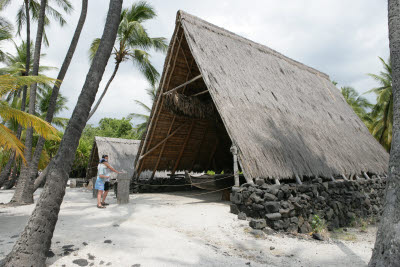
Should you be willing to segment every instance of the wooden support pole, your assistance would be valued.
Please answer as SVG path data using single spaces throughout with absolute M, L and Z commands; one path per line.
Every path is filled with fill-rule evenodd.
M 302 182 L 299 176 L 297 174 L 295 177 L 297 184 L 300 184 L 301 186 Z
M 371 179 L 367 174 L 366 172 L 363 172 L 364 177 L 368 180 Z
M 165 138 L 152 148 L 143 155 L 141 156 L 139 160 L 140 160 L 147 156 L 148 155 L 161 145 L 163 144 L 169 139 L 177 133 L 186 123 L 183 123 L 183 124 L 173 131 L 170 135 Z
M 361 179 L 358 175 L 354 176 L 356 177 L 356 180 L 361 180 Z
M 208 90 L 208 89 L 201 92 L 191 95 L 192 96 L 194 97 L 195 96 L 201 95 L 206 93 L 210 91 Z
M 377 175 L 378 179 L 382 179 L 378 173 Z
M 335 182 L 336 181 L 334 177 L 332 175 L 330 176 L 331 180 L 331 181 Z
M 161 159 L 163 153 L 165 148 L 166 142 L 164 142 L 162 147 L 158 158 L 155 166 L 153 170 L 153 171 L 152 175 L 150 179 L 153 179 L 156 172 Z M 174 122 L 175 122 L 176 116 L 174 116 L 169 128 L 168 132 L 167 133 L 167 137 L 171 133 Z
M 239 174 L 237 158 L 237 148 L 233 143 L 230 149 L 230 150 L 233 155 L 233 163 L 234 177 L 235 187 L 239 187 L 240 185 L 239 178 Z
M 177 90 L 197 80 L 201 78 L 202 76 L 201 74 L 188 81 L 168 91 L 162 94 L 164 95 L 172 93 L 172 92 Z
M 346 181 L 348 180 L 346 176 L 343 174 L 341 174 L 342 178 Z
M 178 156 L 177 160 L 171 174 L 173 175 L 177 169 L 179 165 L 181 159 L 184 151 L 188 142 L 188 141 L 190 138 L 194 124 L 195 124 L 195 120 L 193 118 L 192 122 L 185 139 L 180 152 Z
M 279 179 L 275 178 L 275 180 L 274 178 L 275 184 L 280 185 L 280 183 Z

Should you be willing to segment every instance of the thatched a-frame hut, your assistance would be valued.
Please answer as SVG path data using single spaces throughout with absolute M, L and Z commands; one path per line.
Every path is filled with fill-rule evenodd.
M 104 155 L 108 155 L 110 165 L 114 167 L 116 170 L 128 173 L 128 175 L 132 176 L 134 171 L 134 163 L 138 150 L 140 142 L 139 140 L 123 139 L 118 138 L 100 137 L 96 136 L 94 142 L 89 160 L 86 176 L 87 180 L 97 175 L 97 167 L 99 163 L 100 158 Z M 115 179 L 116 174 L 111 172 L 111 174 Z
M 258 44 L 182 11 L 178 11 L 175 30 L 172 37 L 155 103 L 153 105 L 148 128 L 139 148 L 139 155 L 136 159 L 136 177 L 145 170 L 168 170 L 174 173 L 178 170 L 198 171 L 215 170 L 232 170 L 233 162 L 230 150 L 232 143 L 237 146 L 239 165 L 247 179 L 262 178 L 286 179 L 301 176 L 312 177 L 317 176 L 326 177 L 367 173 L 383 173 L 387 170 L 388 154 L 370 134 L 367 128 L 349 106 L 339 91 L 331 82 L 328 75 L 289 58 L 265 46 Z

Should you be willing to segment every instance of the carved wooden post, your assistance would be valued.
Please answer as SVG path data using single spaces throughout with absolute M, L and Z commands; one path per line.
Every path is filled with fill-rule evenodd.
M 233 163 L 234 173 L 235 187 L 239 187 L 240 186 L 239 179 L 238 167 L 237 158 L 237 147 L 234 145 L 232 145 L 230 149 L 230 150 L 233 155 Z
M 127 173 L 119 173 L 117 177 L 118 184 L 117 193 L 118 191 L 117 198 L 117 203 L 120 204 L 125 204 L 129 203 L 129 190 L 130 178 Z

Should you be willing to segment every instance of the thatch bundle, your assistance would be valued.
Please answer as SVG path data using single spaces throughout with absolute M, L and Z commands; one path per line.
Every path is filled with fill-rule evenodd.
M 186 95 L 173 92 L 165 95 L 164 103 L 164 107 L 175 115 L 188 117 L 192 118 L 207 119 L 211 119 L 215 117 L 215 107 L 211 101 L 206 102 L 202 102 L 199 98 L 195 97 L 187 96 Z

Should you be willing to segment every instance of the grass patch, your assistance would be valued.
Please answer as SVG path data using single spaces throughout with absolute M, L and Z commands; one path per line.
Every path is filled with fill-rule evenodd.
M 332 233 L 331 231 L 331 238 L 340 240 L 349 241 L 355 241 L 357 240 L 357 236 L 353 233 L 349 233 L 349 232 L 343 230 L 343 228 L 337 228 L 339 229 L 335 229 Z

